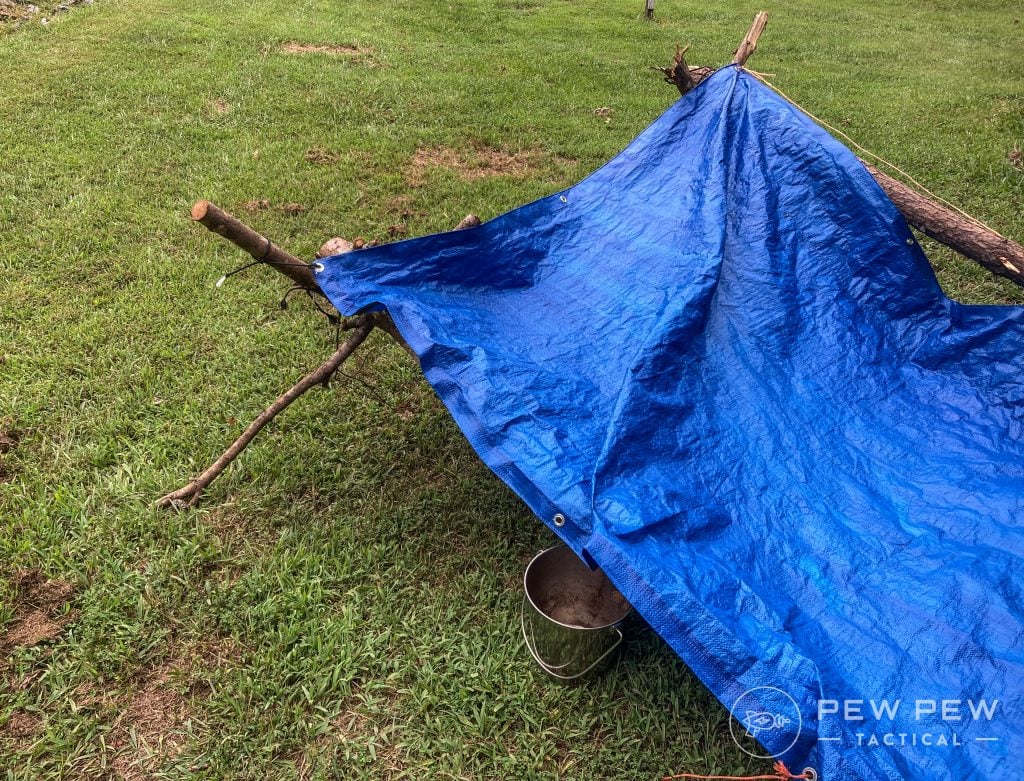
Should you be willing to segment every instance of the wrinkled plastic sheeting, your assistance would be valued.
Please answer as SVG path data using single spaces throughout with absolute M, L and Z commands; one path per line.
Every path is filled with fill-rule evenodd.
M 341 312 L 350 314 L 384 306 L 421 360 L 423 372 L 481 457 L 571 547 L 599 566 L 727 708 L 739 700 L 781 713 L 767 686 L 783 691 L 799 711 L 756 733 L 759 741 L 796 771 L 811 765 L 826 779 L 1000 778 L 1024 771 L 1024 639 L 1021 598 L 1024 501 L 1024 331 L 1021 308 L 961 305 L 946 298 L 903 218 L 852 154 L 788 103 L 735 67 L 719 71 L 669 109 L 619 155 L 578 185 L 471 229 L 396 243 L 324 260 L 319 282 Z M 972 719 L 967 703 L 999 701 L 991 718 Z M 870 702 L 896 704 L 896 716 L 874 714 Z M 842 718 L 848 701 L 864 720 Z

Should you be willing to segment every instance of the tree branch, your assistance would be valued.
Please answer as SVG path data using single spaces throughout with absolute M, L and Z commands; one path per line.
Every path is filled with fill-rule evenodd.
M 767 11 L 761 11 L 756 14 L 751 26 L 738 47 L 734 53 L 732 63 L 740 66 L 744 66 L 749 57 L 753 55 L 756 49 L 759 38 L 767 25 L 768 15 Z
M 202 493 L 238 456 L 264 427 L 307 390 L 327 382 L 344 362 L 367 337 L 374 328 L 372 321 L 365 319 L 353 329 L 351 336 L 320 367 L 308 374 L 278 398 L 251 423 L 227 450 L 197 477 L 184 486 L 161 497 L 156 504 L 161 508 L 186 509 L 193 507 L 198 501 Z

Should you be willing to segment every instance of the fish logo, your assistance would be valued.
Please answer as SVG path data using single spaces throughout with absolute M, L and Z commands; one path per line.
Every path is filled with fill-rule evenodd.
M 797 742 L 802 726 L 801 712 L 794 698 L 781 689 L 770 686 L 760 686 L 746 691 L 737 699 L 730 710 L 731 718 L 729 724 L 730 733 L 737 746 L 750 756 L 761 759 L 776 759 L 787 753 Z
M 746 710 L 742 724 L 746 728 L 747 734 L 756 739 L 761 732 L 766 732 L 783 728 L 790 724 L 792 720 L 783 714 L 766 711 L 758 711 Z

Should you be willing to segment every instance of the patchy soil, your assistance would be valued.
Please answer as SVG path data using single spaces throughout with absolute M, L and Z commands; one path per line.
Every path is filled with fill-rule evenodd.
M 0 429 L 0 454 L 10 453 L 16 447 L 21 437 L 21 432 L 11 429 Z
M 15 449 L 21 437 L 21 433 L 15 430 L 0 428 L 0 483 L 12 482 L 14 479 L 14 471 L 5 461 L 2 456 L 11 452 Z
M 33 740 L 42 728 L 42 719 L 37 715 L 20 710 L 14 712 L 6 723 L 0 727 L 0 744 L 6 739 L 13 742 L 16 751 L 24 751 L 30 746 Z
M 240 207 L 245 211 L 251 213 L 257 213 L 271 208 L 271 202 L 267 199 L 252 199 L 245 202 Z
M 304 156 L 305 160 L 315 165 L 330 165 L 338 162 L 341 158 L 341 154 L 324 148 L 316 147 L 307 150 Z
M 241 204 L 242 210 L 252 214 L 273 209 L 275 209 L 289 216 L 295 216 L 307 212 L 310 208 L 300 203 L 289 203 L 274 205 L 267 199 L 252 199 Z
M 350 63 L 368 65 L 376 64 L 372 58 L 374 51 L 371 47 L 364 47 L 352 44 L 318 44 L 293 41 L 284 43 L 279 47 L 282 53 L 299 55 L 318 54 L 341 58 Z
M 238 664 L 240 649 L 228 638 L 220 638 L 178 651 L 160 664 L 143 671 L 134 690 L 121 705 L 122 713 L 115 724 L 111 739 L 111 747 L 117 753 L 110 763 L 117 777 L 126 781 L 142 781 L 149 778 L 162 762 L 179 754 L 186 744 L 188 725 L 197 707 L 196 700 L 210 690 L 203 671 Z
M 1020 169 L 1024 169 L 1024 152 L 1016 147 L 1008 151 L 1007 158 L 1011 166 Z
M 328 728 L 299 751 L 288 757 L 294 765 L 297 777 L 302 781 L 312 778 L 318 769 L 334 769 L 342 767 L 347 745 L 363 744 L 395 721 L 396 715 L 402 712 L 400 705 L 401 695 L 393 691 L 382 695 L 378 694 L 373 700 L 365 700 L 354 694 L 347 704 L 330 722 Z M 405 756 L 407 750 L 398 742 L 389 741 L 388 745 L 376 744 L 376 758 L 382 765 L 381 778 L 399 777 L 406 768 Z
M 28 6 L 20 3 L 16 3 L 11 0 L 0 0 L 0 21 L 17 20 L 21 20 L 29 17 L 38 12 L 38 8 L 34 6 Z
M 402 194 L 394 197 L 389 200 L 386 205 L 386 209 L 389 213 L 397 216 L 403 221 L 411 219 L 423 219 L 426 215 L 426 211 L 413 208 L 414 198 L 407 194 Z
M 448 147 L 434 147 L 418 149 L 411 159 L 406 172 L 406 183 L 414 187 L 424 185 L 430 169 L 444 169 L 455 172 L 464 181 L 499 176 L 523 177 L 540 168 L 547 161 L 553 159 L 540 150 L 528 149 L 515 151 L 479 144 L 463 149 L 455 149 Z M 562 158 L 554 158 L 558 163 L 567 164 L 573 162 Z
M 15 604 L 15 621 L 0 635 L 0 651 L 21 647 L 30 647 L 58 637 L 66 626 L 78 616 L 74 611 L 62 614 L 63 605 L 73 597 L 75 589 L 72 584 L 63 580 L 48 579 L 37 569 L 19 571 L 13 578 L 16 593 Z
M 131 781 L 148 777 L 163 758 L 173 757 L 183 748 L 186 741 L 184 726 L 192 713 L 189 700 L 172 681 L 173 667 L 161 667 L 135 691 L 127 705 L 112 741 L 112 747 L 125 749 L 112 760 L 112 766 L 119 777 Z
M 34 2 L 27 0 L 0 0 L 0 30 L 6 29 L 16 29 L 26 23 L 37 22 L 46 27 L 55 15 L 61 14 L 78 5 L 91 5 L 94 0 L 66 0 L 56 3 L 51 0 L 38 0 Z

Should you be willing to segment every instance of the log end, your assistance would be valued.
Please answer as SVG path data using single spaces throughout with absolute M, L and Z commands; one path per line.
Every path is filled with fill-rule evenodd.
M 457 224 L 454 230 L 462 230 L 478 226 L 482 223 L 481 219 L 475 214 L 468 214 Z
M 316 258 L 323 258 L 346 253 L 353 251 L 354 247 L 353 243 L 341 237 L 333 237 L 323 244 L 316 253 Z
M 203 199 L 194 204 L 190 211 L 191 219 L 194 221 L 202 221 L 206 216 L 211 205 L 208 200 Z

